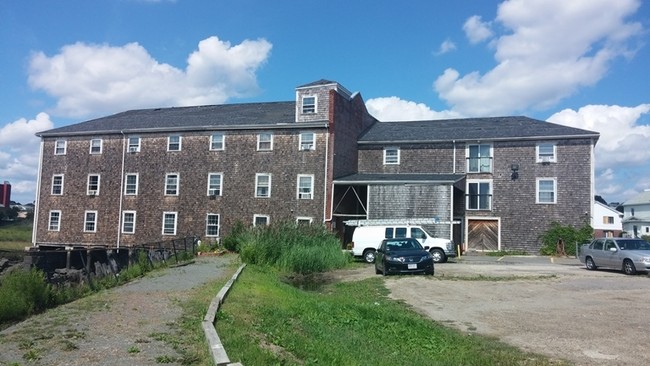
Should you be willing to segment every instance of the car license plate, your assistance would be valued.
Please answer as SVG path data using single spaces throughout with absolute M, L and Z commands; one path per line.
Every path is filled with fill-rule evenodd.
M 412 269 L 417 269 L 417 264 L 408 264 L 408 268 L 409 270 Z

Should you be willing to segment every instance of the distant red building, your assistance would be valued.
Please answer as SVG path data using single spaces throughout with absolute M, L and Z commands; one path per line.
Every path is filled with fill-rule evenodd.
M 6 181 L 2 184 L 0 184 L 0 204 L 5 207 L 10 207 L 11 197 L 11 187 L 10 182 Z

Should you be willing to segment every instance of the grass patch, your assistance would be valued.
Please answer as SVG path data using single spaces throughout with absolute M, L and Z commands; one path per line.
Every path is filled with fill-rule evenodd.
M 0 242 L 24 242 L 31 243 L 32 233 L 33 228 L 30 221 L 29 223 L 23 222 L 18 222 L 13 224 L 6 224 L 0 225 Z
M 340 282 L 324 286 L 318 291 L 304 291 L 284 282 L 276 270 L 249 265 L 242 273 L 217 315 L 216 328 L 232 362 L 240 362 L 246 365 L 265 365 L 274 364 L 291 365 L 318 364 L 363 365 L 367 364 L 386 365 L 558 365 L 542 356 L 524 352 L 491 338 L 466 334 L 440 325 L 411 310 L 400 302 L 389 299 L 381 277 L 354 282 Z

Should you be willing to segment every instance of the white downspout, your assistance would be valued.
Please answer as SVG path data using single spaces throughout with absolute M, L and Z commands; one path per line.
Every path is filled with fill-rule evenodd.
M 36 192 L 34 214 L 34 219 L 32 237 L 32 246 L 36 247 L 36 240 L 38 228 L 38 214 L 40 206 L 40 196 L 41 186 L 43 158 L 44 144 L 43 138 L 41 138 L 40 146 L 38 170 L 37 179 Z
M 117 237 L 116 248 L 119 249 L 121 242 L 121 234 L 122 214 L 122 210 L 124 189 L 123 184 L 124 186 L 125 165 L 126 143 L 126 137 L 123 131 L 119 131 L 122 135 L 123 146 L 122 147 L 123 152 L 122 153 L 121 176 L 120 185 L 118 217 L 117 233 Z
M 324 176 L 324 198 L 323 213 L 324 223 L 332 220 L 332 211 L 330 211 L 330 216 L 326 218 L 327 212 L 326 208 L 328 204 L 327 200 L 327 196 L 328 180 L 327 182 L 328 174 L 328 170 L 329 154 L 328 156 L 329 148 L 329 138 L 330 132 L 328 127 L 326 131 L 325 153 Z M 330 208 L 333 209 L 333 199 L 334 195 L 333 188 L 333 183 L 332 186 L 332 192 L 331 190 L 332 199 L 330 203 Z

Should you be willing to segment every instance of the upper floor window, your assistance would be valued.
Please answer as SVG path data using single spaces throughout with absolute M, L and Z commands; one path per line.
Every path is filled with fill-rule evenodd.
M 179 179 L 179 174 L 175 173 L 171 173 L 166 175 L 165 184 L 165 195 L 178 195 Z
M 487 173 L 492 172 L 492 145 L 488 144 L 476 144 L 474 145 L 468 145 L 467 150 L 467 171 L 471 173 Z
M 300 150 L 314 150 L 315 148 L 315 134 L 311 132 L 305 132 L 300 134 L 300 143 L 299 141 Z
M 313 175 L 298 175 L 298 180 L 297 195 L 299 199 L 313 199 Z
M 555 204 L 557 199 L 556 180 L 555 178 L 537 178 L 537 184 L 536 193 L 537 199 L 536 203 L 549 204 Z
M 302 112 L 303 114 L 314 113 L 316 112 L 316 96 L 303 96 L 302 99 Z
M 84 220 L 84 232 L 96 232 L 97 211 L 85 211 Z
M 208 213 L 206 219 L 206 236 L 218 237 L 219 235 L 219 230 L 220 216 L 217 214 L 212 214 Z
M 253 225 L 256 226 L 266 226 L 270 223 L 269 222 L 270 219 L 268 215 L 259 215 L 255 214 L 253 220 Z
M 258 133 L 257 150 L 260 151 L 269 151 L 273 149 L 273 134 L 271 133 L 260 133 L 259 135 Z
M 101 154 L 102 152 L 102 139 L 96 138 L 90 140 L 90 154 Z
M 50 211 L 48 227 L 48 231 L 59 231 L 60 229 L 61 215 L 61 211 L 59 210 L 53 210 L 51 211 Z
M 210 146 L 210 150 L 224 150 L 225 148 L 225 137 L 223 133 L 215 133 L 211 135 Z
M 208 193 L 207 191 L 208 196 L 221 196 L 222 188 L 222 174 L 220 173 L 209 173 L 208 180 Z
M 603 216 L 603 224 L 614 224 L 614 217 L 610 216 Z
M 127 173 L 125 176 L 125 195 L 137 195 L 138 193 L 138 174 L 136 173 Z
M 168 137 L 168 151 L 181 151 L 181 147 L 182 137 L 179 135 L 172 135 Z
M 556 143 L 550 142 L 546 142 L 542 143 L 538 143 L 536 147 L 536 153 L 537 157 L 536 161 L 539 163 L 549 163 L 557 161 L 556 154 Z
M 100 184 L 100 175 L 96 174 L 90 174 L 88 175 L 87 186 L 87 194 L 91 196 L 94 196 L 99 194 Z
M 492 181 L 472 181 L 468 180 L 466 198 L 467 210 L 491 210 L 492 193 L 491 189 Z
M 122 233 L 128 234 L 132 234 L 135 233 L 136 213 L 136 211 L 124 211 L 122 217 Z
M 396 147 L 388 147 L 384 149 L 383 156 L 384 164 L 387 165 L 395 165 L 400 163 L 400 149 Z
M 140 137 L 129 137 L 128 140 L 128 151 L 132 153 L 139 152 L 140 150 L 140 145 L 141 141 Z
M 55 149 L 54 154 L 57 155 L 64 155 L 66 154 L 67 142 L 66 140 L 56 140 L 55 143 Z
M 266 198 L 270 197 L 271 193 L 271 175 L 267 173 L 257 173 L 256 176 L 256 184 L 255 197 Z
M 63 193 L 64 177 L 64 175 L 60 174 L 61 175 L 57 174 L 58 175 L 53 175 L 52 181 L 51 194 L 54 195 L 62 195 Z
M 177 217 L 177 212 L 164 212 L 163 215 L 163 225 L 162 234 L 165 235 L 176 235 Z

